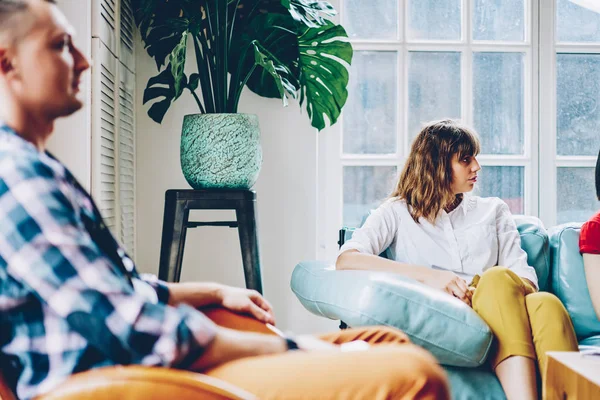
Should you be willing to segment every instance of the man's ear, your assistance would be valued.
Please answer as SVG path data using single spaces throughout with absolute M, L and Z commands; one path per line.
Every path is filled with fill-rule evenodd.
M 0 72 L 4 75 L 8 74 L 9 73 L 14 70 L 14 66 L 12 61 L 10 57 L 9 56 L 9 52 L 5 49 L 0 48 Z

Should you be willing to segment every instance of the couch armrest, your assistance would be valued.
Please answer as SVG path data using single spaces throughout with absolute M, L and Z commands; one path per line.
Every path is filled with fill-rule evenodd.
M 35 400 L 69 400 L 126 399 L 130 400 L 174 398 L 180 400 L 190 400 L 205 399 L 209 400 L 242 399 L 256 399 L 256 397 L 228 383 L 206 375 L 186 371 L 156 367 L 130 366 L 116 366 L 96 369 L 74 375 L 49 393 Z

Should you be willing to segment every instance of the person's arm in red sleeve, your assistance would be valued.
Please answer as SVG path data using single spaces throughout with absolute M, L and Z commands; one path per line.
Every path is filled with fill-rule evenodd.
M 586 279 L 593 306 L 598 319 L 600 319 L 600 222 L 591 220 L 584 224 L 581 231 L 579 246 L 583 257 Z

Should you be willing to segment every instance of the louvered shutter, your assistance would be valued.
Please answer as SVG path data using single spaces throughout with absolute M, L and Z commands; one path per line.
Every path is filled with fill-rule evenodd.
M 121 240 L 130 256 L 134 256 L 135 248 L 135 126 L 134 109 L 135 77 L 133 73 L 120 63 L 119 106 L 119 117 L 120 121 L 119 128 L 118 166 L 119 170 L 119 197 Z
M 92 193 L 105 220 L 106 225 L 112 230 L 116 237 L 119 237 L 119 221 L 120 217 L 117 207 L 118 168 L 117 155 L 118 131 L 118 101 L 117 61 L 115 57 L 99 39 L 92 39 L 92 56 L 94 61 L 92 93 L 92 122 Z
M 113 54 L 117 55 L 117 51 L 118 19 L 117 0 L 93 0 L 92 3 L 93 6 L 92 11 L 93 15 L 92 22 L 92 36 L 100 39 L 108 48 Z
M 134 40 L 134 33 L 135 25 L 134 20 L 132 0 L 121 0 L 120 3 L 120 47 L 119 60 L 131 71 L 135 73 Z

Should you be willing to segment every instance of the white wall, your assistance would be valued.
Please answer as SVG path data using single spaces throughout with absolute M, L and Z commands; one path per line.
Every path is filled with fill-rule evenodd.
M 264 292 L 268 300 L 273 304 L 279 328 L 300 333 L 318 332 L 336 329 L 337 323 L 311 314 L 302 307 L 290 289 L 289 283 L 293 268 L 300 260 L 316 259 L 317 185 L 317 132 L 311 128 L 305 109 L 301 113 L 296 103 L 285 109 L 278 100 L 261 98 L 246 90 L 242 98 L 239 112 L 258 114 L 260 120 L 264 161 L 260 177 L 255 187 L 258 199 L 258 223 Z M 183 115 L 197 112 L 194 100 L 187 92 L 172 106 L 161 125 L 154 123 L 146 114 L 148 107 L 142 105 L 143 92 L 148 79 L 156 73 L 155 63 L 146 55 L 142 44 L 138 41 L 136 58 L 137 66 L 137 244 L 137 265 L 142 271 L 157 273 L 159 256 L 165 190 L 172 188 L 190 188 L 181 172 L 179 161 L 180 135 Z M 188 230 L 181 281 L 215 281 L 238 286 L 244 286 L 243 272 L 237 230 L 217 227 L 206 227 Z M 225 211 L 192 212 L 191 217 L 200 217 L 206 220 L 234 218 L 234 213 Z
M 49 150 L 68 167 L 82 185 L 89 190 L 91 185 L 91 72 L 87 71 L 82 77 L 81 92 L 85 96 L 83 109 L 66 118 L 59 119 L 55 126 L 54 132 L 48 143 Z M 59 7 L 76 30 L 75 43 L 87 58 L 91 60 L 91 0 L 60 0 Z

